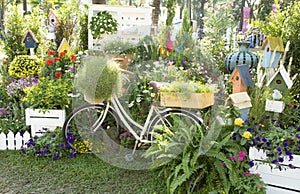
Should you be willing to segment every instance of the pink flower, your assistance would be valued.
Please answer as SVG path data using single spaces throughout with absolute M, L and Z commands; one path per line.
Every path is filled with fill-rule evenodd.
M 243 175 L 247 176 L 251 176 L 251 173 L 248 171 L 243 173 L 245 174 Z
M 192 72 L 188 72 L 189 75 L 192 75 Z
M 244 160 L 244 157 L 238 157 L 238 161 L 241 162 Z
M 239 157 L 244 157 L 248 155 L 244 152 L 242 151 L 241 150 L 238 154 Z
M 122 92 L 126 92 L 126 88 L 122 87 L 121 90 Z
M 129 137 L 127 137 L 126 140 L 129 141 L 132 139 Z
M 223 162 L 220 164 L 224 167 L 226 167 L 226 166 L 225 162 Z
M 236 161 L 236 157 L 234 156 L 229 157 L 227 158 L 232 161 Z

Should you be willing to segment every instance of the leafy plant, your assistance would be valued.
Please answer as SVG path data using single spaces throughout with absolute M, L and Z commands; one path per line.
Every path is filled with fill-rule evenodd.
M 10 64 L 9 69 L 8 71 L 9 75 L 19 78 L 24 78 L 30 76 L 36 76 L 39 72 L 42 65 L 42 61 L 35 56 L 27 55 L 19 55 L 14 58 L 14 59 Z
M 41 70 L 40 76 L 43 77 L 47 77 L 51 79 L 60 79 L 60 78 L 64 79 L 73 78 L 77 69 L 76 56 L 74 55 L 69 56 L 64 53 L 65 52 L 57 53 L 56 53 L 52 50 L 48 50 L 48 54 L 45 58 L 45 63 Z
M 200 82 L 195 82 L 191 81 L 187 82 L 179 81 L 175 81 L 169 85 L 161 87 L 160 90 L 161 92 L 174 93 L 211 93 L 212 91 L 212 86 L 208 85 L 209 84 L 204 84 Z
M 35 86 L 25 88 L 24 90 L 26 95 L 25 96 L 22 100 L 23 101 L 30 107 L 34 109 L 41 109 L 45 111 L 48 109 L 65 109 L 69 107 L 71 103 L 71 99 L 68 95 L 72 90 L 72 84 L 71 84 L 67 82 L 62 79 L 53 80 L 48 78 L 40 78 L 38 81 L 38 85 L 33 85 Z
M 56 160 L 60 157 L 65 156 L 74 157 L 75 155 L 75 150 L 70 149 L 69 145 L 65 143 L 64 139 L 62 137 L 61 130 L 58 129 L 52 132 L 50 130 L 49 132 L 47 128 L 44 128 L 44 133 L 41 137 L 36 136 L 32 138 L 25 144 L 27 146 L 22 148 L 22 153 L 25 154 L 35 156 L 45 156 L 50 157 L 54 160 Z
M 117 28 L 118 24 L 117 20 L 113 18 L 113 16 L 107 11 L 101 11 L 97 13 L 96 16 L 92 16 L 92 18 L 90 24 L 90 29 L 92 33 L 93 38 L 99 38 L 104 34 L 112 34 L 116 32 L 117 32 Z

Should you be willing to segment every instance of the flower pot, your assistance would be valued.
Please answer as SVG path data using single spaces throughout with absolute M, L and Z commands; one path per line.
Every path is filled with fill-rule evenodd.
M 44 128 L 46 128 L 51 131 L 53 131 L 58 127 L 62 127 L 64 123 L 66 114 L 65 110 L 49 110 L 43 111 L 39 109 L 35 109 L 27 108 L 25 111 L 26 120 L 26 124 L 27 126 L 31 125 L 31 136 L 33 137 L 37 135 L 38 136 L 42 135 L 43 132 L 45 132 Z
M 288 158 L 284 158 L 284 162 L 280 164 L 286 169 L 281 170 L 273 168 L 276 166 L 273 164 L 269 164 L 265 162 L 267 157 L 264 150 L 259 150 L 253 147 L 251 147 L 249 151 L 249 155 L 250 159 L 254 161 L 255 165 L 251 168 L 251 172 L 255 174 L 259 173 L 265 183 L 268 184 L 267 189 L 267 194 L 287 193 L 291 194 L 295 194 L 300 192 L 300 155 L 293 155 L 294 159 L 290 162 Z M 288 167 L 289 164 L 291 164 L 295 167 L 293 169 Z
M 172 107 L 192 108 L 196 108 L 200 109 L 208 107 L 213 105 L 214 103 L 214 94 L 212 93 L 191 93 L 187 94 L 181 93 L 169 93 L 161 92 L 160 95 L 160 100 L 161 106 Z

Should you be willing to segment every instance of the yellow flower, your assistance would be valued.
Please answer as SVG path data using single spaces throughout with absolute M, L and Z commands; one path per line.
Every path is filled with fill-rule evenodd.
M 243 125 L 244 121 L 240 118 L 236 118 L 234 121 L 234 125 L 241 127 Z
M 246 131 L 245 131 L 242 136 L 247 139 L 249 140 L 252 136 L 252 134 L 250 132 Z

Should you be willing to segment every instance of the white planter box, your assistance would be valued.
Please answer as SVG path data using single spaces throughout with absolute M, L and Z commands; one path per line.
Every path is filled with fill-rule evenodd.
M 285 105 L 283 101 L 276 101 L 270 100 L 266 100 L 265 110 L 268 111 L 280 113 L 284 110 Z
M 267 194 L 293 194 L 300 193 L 300 155 L 293 155 L 294 157 L 293 161 L 287 163 L 288 159 L 283 162 L 282 166 L 286 165 L 286 169 L 282 169 L 282 172 L 278 169 L 271 169 L 270 165 L 264 162 L 267 157 L 263 150 L 258 151 L 256 148 L 250 148 L 249 153 L 250 160 L 254 160 L 255 165 L 251 168 L 251 172 L 260 174 L 264 182 L 268 185 L 267 190 Z M 289 168 L 287 165 L 291 163 L 296 167 L 293 169 Z M 274 167 L 276 165 L 271 165 Z
M 45 112 L 40 111 L 42 110 L 37 109 L 33 110 L 33 109 L 28 108 L 25 110 L 26 116 L 26 125 L 30 125 L 31 127 L 31 135 L 33 138 L 36 134 L 37 136 L 41 135 L 44 131 L 43 128 L 48 128 L 48 130 L 53 131 L 57 127 L 62 127 L 64 123 L 66 114 L 64 110 L 48 110 Z

